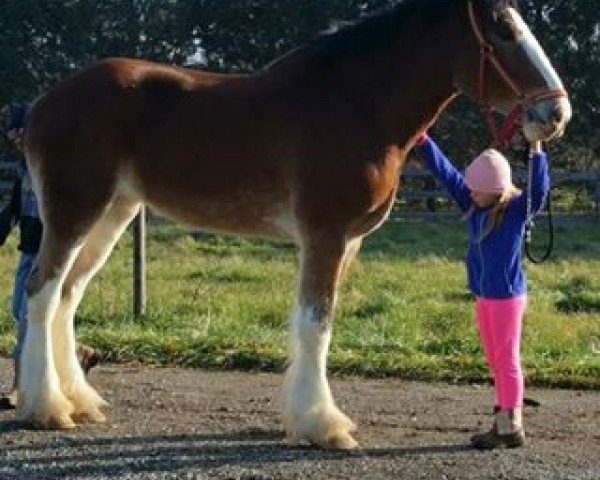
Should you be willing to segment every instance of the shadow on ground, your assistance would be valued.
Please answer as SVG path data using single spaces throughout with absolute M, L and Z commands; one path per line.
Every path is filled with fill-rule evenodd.
M 92 438 L 73 435 L 61 435 L 50 440 L 18 445 L 4 445 L 3 449 L 9 458 L 14 454 L 25 459 L 6 462 L 0 471 L 7 469 L 29 478 L 39 475 L 61 478 L 69 477 L 103 475 L 123 475 L 129 473 L 160 472 L 171 472 L 185 470 L 206 470 L 228 466 L 260 467 L 268 464 L 307 461 L 327 462 L 352 458 L 394 458 L 415 456 L 459 453 L 472 449 L 467 445 L 434 445 L 403 448 L 380 448 L 358 449 L 350 452 L 326 451 L 306 445 L 302 446 L 285 444 L 282 431 L 250 429 L 226 434 L 180 434 L 125 436 L 121 435 Z M 21 421 L 0 421 L 0 440 L 5 433 L 27 428 Z

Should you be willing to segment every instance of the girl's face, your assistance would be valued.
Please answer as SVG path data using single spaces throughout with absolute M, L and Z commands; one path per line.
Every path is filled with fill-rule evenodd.
M 469 193 L 474 204 L 479 208 L 486 208 L 491 206 L 495 204 L 500 200 L 501 195 L 496 193 L 489 193 L 473 190 Z

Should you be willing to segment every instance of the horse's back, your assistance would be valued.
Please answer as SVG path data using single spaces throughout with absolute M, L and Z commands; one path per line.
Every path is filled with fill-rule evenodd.
M 351 148 L 360 136 L 350 137 L 344 128 L 346 119 L 336 114 L 337 96 L 312 98 L 292 76 L 261 74 L 251 76 L 214 74 L 129 59 L 107 59 L 65 80 L 35 104 L 26 143 L 33 153 L 31 163 L 42 162 L 47 195 L 61 197 L 60 202 L 93 204 L 95 211 L 121 191 L 174 219 L 206 228 L 241 233 L 288 237 L 297 235 L 293 223 L 331 225 L 334 219 L 348 228 L 389 200 L 396 178 L 373 190 L 360 150 Z M 65 184 L 78 186 L 69 189 L 72 199 L 63 193 Z M 397 159 L 389 162 L 392 177 L 397 167 Z
M 35 170 L 43 173 L 44 194 L 51 204 L 82 204 L 94 212 L 120 193 L 130 195 L 177 220 L 217 230 L 287 236 L 277 224 L 288 223 L 289 209 L 289 165 L 285 164 L 285 155 L 278 152 L 275 129 L 270 128 L 269 104 L 247 76 L 215 74 L 130 59 L 108 59 L 100 62 L 66 79 L 37 101 L 32 111 L 26 138 L 29 161 Z
M 97 62 L 60 82 L 34 103 L 30 116 L 28 134 L 31 142 L 42 142 L 73 135 L 82 135 L 93 129 L 96 137 L 100 131 L 110 135 L 116 131 L 131 135 L 127 128 L 133 120 L 140 121 L 139 117 L 148 111 L 188 97 L 193 90 L 209 89 L 240 77 L 232 75 L 223 75 L 181 68 L 137 59 L 117 58 L 109 58 Z

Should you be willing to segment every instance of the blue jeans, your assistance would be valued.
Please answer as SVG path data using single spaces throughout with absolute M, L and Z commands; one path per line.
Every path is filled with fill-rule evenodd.
M 12 312 L 16 325 L 16 344 L 13 353 L 13 359 L 18 360 L 23 348 L 27 326 L 27 298 L 25 286 L 26 281 L 35 263 L 36 254 L 21 253 L 15 276 L 12 304 Z

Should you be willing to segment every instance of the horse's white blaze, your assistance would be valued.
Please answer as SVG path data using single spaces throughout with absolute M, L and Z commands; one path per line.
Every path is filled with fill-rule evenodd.
M 544 78 L 547 86 L 549 90 L 563 90 L 563 85 L 558 75 L 552 66 L 547 56 L 536 38 L 535 38 L 530 29 L 523 20 L 521 16 L 513 7 L 508 9 L 514 22 L 521 34 L 518 39 L 518 41 L 524 49 L 532 63 Z
M 53 356 L 52 335 L 52 314 L 58 307 L 60 278 L 56 277 L 49 281 L 28 300 L 28 327 L 21 358 L 19 385 L 19 415 L 23 417 L 34 415 L 36 420 L 43 422 L 55 413 L 70 415 L 71 405 L 62 394 Z

